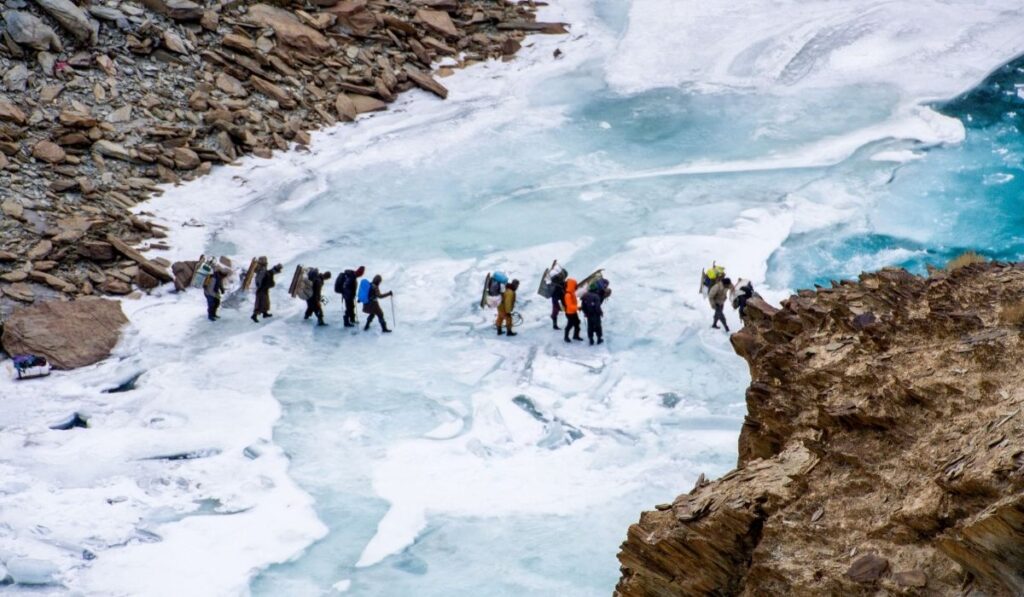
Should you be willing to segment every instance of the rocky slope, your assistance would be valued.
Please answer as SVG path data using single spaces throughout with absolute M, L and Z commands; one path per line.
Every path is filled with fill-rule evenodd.
M 1024 415 L 1024 345 L 1021 334 L 1024 265 L 978 264 L 921 278 L 899 270 L 888 270 L 790 297 L 778 310 L 762 302 L 753 303 L 745 329 L 731 337 L 735 351 L 749 362 L 752 382 L 747 392 L 748 415 L 740 435 L 738 468 L 712 483 L 700 480 L 691 492 L 642 516 L 629 530 L 619 556 L 622 573 L 617 596 L 934 594 L 1024 595 Z
M 527 32 L 565 33 L 562 24 L 535 22 L 533 2 L 509 3 L 499 0 L 280 0 L 273 4 L 228 0 L 198 4 L 190 0 L 108 0 L 77 5 L 68 0 L 5 0 L 0 13 L 0 315 L 16 304 L 65 295 L 126 294 L 170 281 L 169 263 L 149 261 L 131 248 L 148 239 L 140 251 L 159 246 L 164 231 L 127 211 L 157 190 L 155 185 L 191 179 L 247 153 L 267 157 L 274 151 L 309 144 L 308 131 L 385 108 L 399 93 L 417 86 L 444 98 L 448 92 L 436 77 L 479 61 L 513 56 Z M 431 66 L 443 60 L 446 65 L 432 75 Z

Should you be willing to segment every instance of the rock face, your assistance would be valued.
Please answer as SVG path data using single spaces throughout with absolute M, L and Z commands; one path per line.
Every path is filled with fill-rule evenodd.
M 5 322 L 2 338 L 3 349 L 10 354 L 32 353 L 45 356 L 56 369 L 69 369 L 90 365 L 107 357 L 118 342 L 122 327 L 128 323 L 119 302 L 105 299 L 86 299 L 71 301 L 51 301 L 15 310 Z
M 620 596 L 961 594 L 1024 595 L 1024 372 L 1019 364 L 1024 356 L 1020 317 L 1012 315 L 1024 296 L 1024 265 L 978 264 L 921 278 L 899 270 L 887 270 L 791 297 L 778 310 L 760 301 L 749 302 L 746 327 L 731 338 L 736 352 L 749 362 L 752 381 L 747 393 L 748 415 L 741 430 L 738 468 L 712 483 L 701 480 L 691 492 L 649 513 L 631 527 L 619 553 L 622 575 L 615 594 Z

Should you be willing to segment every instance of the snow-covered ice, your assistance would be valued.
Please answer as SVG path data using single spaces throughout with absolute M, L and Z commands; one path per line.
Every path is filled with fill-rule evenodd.
M 875 197 L 898 169 L 964 137 L 964 126 L 923 103 L 964 90 L 1023 47 L 1024 10 L 1009 3 L 833 1 L 708 3 L 634 0 L 627 6 L 603 1 L 569 0 L 543 9 L 542 18 L 573 23 L 569 37 L 532 36 L 515 62 L 482 64 L 448 78 L 449 101 L 409 93 L 385 113 L 315 134 L 311 151 L 244 161 L 146 204 L 173 232 L 170 260 L 225 253 L 243 263 L 256 254 L 284 263 L 288 273 L 300 262 L 336 272 L 363 264 L 394 291 L 395 335 L 341 329 L 340 301 L 331 293 L 326 330 L 302 321 L 302 305 L 284 295 L 288 274 L 279 276 L 272 320 L 255 325 L 247 319 L 251 296 L 230 298 L 215 326 L 203 319 L 202 296 L 164 291 L 123 303 L 133 325 L 112 359 L 90 368 L 24 384 L 0 380 L 0 562 L 12 575 L 54 580 L 38 594 L 167 595 L 435 595 L 608 594 L 617 577 L 616 547 L 639 512 L 688 489 L 700 473 L 719 474 L 733 466 L 748 374 L 697 292 L 699 270 L 717 260 L 775 302 L 789 294 L 784 284 L 771 285 L 793 256 L 779 247 L 838 226 L 865 226 Z M 612 283 L 602 347 L 566 343 L 550 328 L 549 303 L 534 293 L 541 271 L 555 258 L 577 278 L 603 267 Z M 494 335 L 491 313 L 476 308 L 484 274 L 499 269 L 521 279 L 522 334 L 513 340 Z M 861 253 L 841 264 L 811 256 L 822 275 L 858 267 L 870 269 L 907 258 L 907 249 Z M 76 413 L 88 420 L 88 428 L 50 429 Z M 137 375 L 134 390 L 105 393 Z

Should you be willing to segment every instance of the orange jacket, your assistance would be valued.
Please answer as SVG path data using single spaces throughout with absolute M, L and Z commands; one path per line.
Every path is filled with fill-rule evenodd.
M 578 300 L 576 295 L 577 283 L 575 279 L 570 278 L 566 282 L 566 292 L 564 298 L 565 311 L 566 315 L 578 313 Z

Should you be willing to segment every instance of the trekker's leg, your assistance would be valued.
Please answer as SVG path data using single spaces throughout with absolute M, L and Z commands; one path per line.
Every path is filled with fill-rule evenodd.
M 375 316 L 375 313 L 370 312 L 368 316 L 366 323 L 363 329 L 364 331 L 368 331 L 369 328 Z
M 595 327 L 597 325 L 592 317 L 588 316 L 587 319 L 587 335 L 590 346 L 595 344 L 594 338 L 596 330 Z
M 506 335 L 509 336 L 513 336 L 517 335 L 513 330 L 513 321 L 512 314 L 510 313 L 505 315 L 505 322 L 507 330 Z
M 497 331 L 497 335 L 501 335 L 504 333 L 502 329 L 503 322 L 504 318 L 504 313 L 499 309 L 496 317 L 495 324 Z
M 321 303 L 318 301 L 316 301 L 315 306 L 315 312 L 318 322 L 317 326 L 325 326 L 327 325 L 324 320 L 324 316 Z
M 577 341 L 582 341 L 581 332 L 581 322 L 580 318 L 578 314 L 574 314 L 573 317 L 574 332 L 573 339 Z
M 599 316 L 596 320 L 596 326 L 597 344 L 603 344 L 603 330 L 602 321 Z
M 310 298 L 307 301 L 307 308 L 304 315 L 304 320 L 308 320 L 315 312 L 315 307 L 313 302 Z
M 560 309 L 557 299 L 552 298 L 552 308 L 551 317 L 553 324 L 553 329 L 557 330 L 560 329 L 558 325 L 558 316 Z

